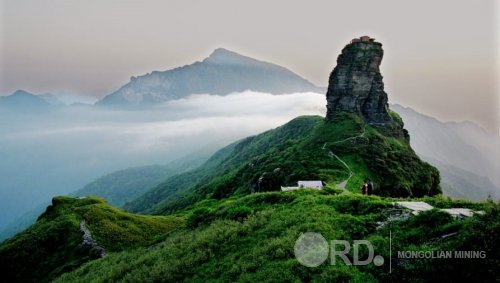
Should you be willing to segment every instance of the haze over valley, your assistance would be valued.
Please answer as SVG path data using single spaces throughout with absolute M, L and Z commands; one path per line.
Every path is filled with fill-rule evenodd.
M 0 227 L 4 227 L 16 217 L 43 202 L 49 201 L 54 195 L 68 194 L 82 187 L 87 183 L 100 176 L 126 167 L 155 164 L 164 164 L 192 153 L 208 148 L 214 150 L 235 140 L 258 133 L 281 124 L 298 115 L 311 114 L 322 114 L 323 95 L 311 93 L 302 93 L 279 96 L 248 91 L 223 97 L 206 95 L 198 95 L 157 106 L 151 109 L 137 110 L 112 110 L 83 106 L 76 106 L 51 110 L 42 114 L 2 112 L 0 144 L 0 206 L 2 210 L 0 221 Z

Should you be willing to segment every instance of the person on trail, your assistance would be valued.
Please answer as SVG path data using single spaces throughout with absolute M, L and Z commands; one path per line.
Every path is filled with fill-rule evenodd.
M 363 195 L 367 195 L 368 193 L 368 183 L 365 179 L 363 186 L 362 187 L 362 193 Z
M 367 195 L 372 195 L 373 191 L 373 184 L 371 180 L 369 180 L 367 186 Z

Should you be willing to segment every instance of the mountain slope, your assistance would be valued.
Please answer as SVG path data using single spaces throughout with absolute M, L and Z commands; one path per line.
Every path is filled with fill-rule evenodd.
M 436 169 L 420 160 L 404 140 L 385 136 L 365 122 L 358 116 L 350 114 L 337 114 L 333 120 L 327 121 L 318 116 L 300 117 L 276 129 L 245 139 L 222 150 L 215 156 L 226 156 L 216 163 L 212 160 L 198 169 L 172 177 L 134 201 L 124 207 L 132 212 L 161 213 L 168 213 L 187 206 L 207 197 L 217 199 L 254 192 L 273 191 L 280 190 L 280 186 L 293 185 L 300 180 L 321 180 L 333 185 L 349 179 L 346 186 L 348 190 L 357 192 L 366 178 L 373 179 L 379 195 L 406 196 L 416 196 L 433 195 L 439 193 L 439 174 Z M 349 171 L 341 161 L 333 157 L 332 152 L 346 163 L 354 175 L 349 178 Z
M 143 194 L 148 190 L 157 185 L 171 176 L 182 172 L 196 168 L 205 162 L 215 150 L 210 145 L 206 148 L 173 161 L 165 165 L 154 165 L 134 167 L 117 171 L 101 177 L 86 185 L 81 189 L 72 194 L 76 196 L 97 196 L 105 198 L 112 206 L 121 207 L 126 203 L 135 199 Z
M 37 218 L 44 212 L 46 207 L 51 203 L 47 202 L 36 207 L 25 213 L 20 217 L 17 218 L 9 224 L 4 226 L 0 232 L 0 242 L 12 237 L 18 233 L 24 230 L 36 222 Z
M 73 194 L 76 196 L 97 196 L 105 198 L 112 206 L 119 207 L 143 194 L 145 192 L 162 181 L 175 174 L 176 172 L 168 166 L 154 165 L 147 166 L 133 167 L 114 172 L 99 178 L 88 184 Z
M 441 122 L 434 118 L 421 114 L 410 108 L 392 104 L 391 108 L 403 117 L 406 126 L 412 136 L 411 145 L 422 158 L 447 173 L 443 180 L 447 188 L 446 193 L 451 196 L 458 197 L 464 197 L 475 200 L 483 199 L 490 194 L 494 197 L 500 195 L 500 187 L 494 184 L 499 182 L 500 158 L 500 138 L 486 133 L 478 126 L 465 122 L 459 123 Z M 476 180 L 487 178 L 494 181 L 479 182 L 478 184 L 471 183 L 470 177 Z M 483 187 L 486 183 L 491 185 Z
M 435 166 L 439 169 L 442 180 L 441 185 L 443 189 L 443 195 L 476 201 L 482 201 L 490 197 L 495 200 L 500 199 L 500 190 L 488 177 L 480 176 L 468 171 L 452 165 L 442 163 L 430 157 L 422 156 L 422 158 Z
M 210 56 L 201 62 L 196 62 L 192 64 L 161 72 L 156 71 L 139 77 L 132 77 L 130 82 L 123 86 L 118 90 L 99 101 L 97 105 L 127 105 L 156 103 L 181 98 L 189 95 L 202 93 L 224 95 L 235 92 L 241 92 L 247 90 L 277 94 L 312 91 L 322 92 L 322 89 L 316 86 L 287 69 L 277 65 L 256 60 L 219 47 Z
M 455 220 L 447 214 L 436 210 L 424 212 L 407 220 L 395 221 L 377 230 L 377 221 L 384 221 L 394 208 L 391 199 L 350 194 L 330 195 L 324 191 L 299 190 L 297 191 L 258 193 L 239 198 L 206 201 L 199 203 L 191 210 L 185 212 L 186 226 L 173 232 L 160 244 L 147 249 L 137 249 L 110 254 L 102 260 L 89 262 L 76 270 L 61 276 L 54 282 L 464 282 L 495 282 L 499 277 L 494 271 L 499 265 L 497 239 L 491 236 L 500 233 L 500 210 L 498 205 L 445 200 L 437 197 L 424 199 L 436 207 L 467 207 L 486 210 L 486 214 L 463 220 Z M 306 232 L 320 233 L 327 241 L 341 239 L 350 242 L 364 238 L 373 244 L 375 255 L 381 255 L 385 260 L 381 267 L 371 263 L 365 266 L 346 265 L 338 256 L 335 264 L 331 264 L 331 257 L 317 267 L 311 268 L 301 265 L 294 254 L 294 246 L 298 238 Z M 396 258 L 395 251 L 461 251 L 470 250 L 485 251 L 488 259 L 443 259 L 439 258 L 406 260 Z M 390 247 L 392 247 L 392 270 L 389 274 Z M 366 249 L 362 249 L 361 258 L 367 258 Z M 396 241 L 390 243 L 389 230 Z M 348 256 L 352 262 L 352 252 Z
M 167 233 L 182 223 L 182 219 L 175 217 L 168 217 L 140 216 L 129 214 L 108 205 L 104 200 L 97 198 L 86 198 L 82 199 L 66 197 L 56 197 L 48 208 L 31 227 L 14 237 L 0 244 L 0 264 L 2 271 L 2 276 L 17 282 L 47 282 L 59 275 L 75 268 L 87 261 L 101 257 L 103 252 L 112 252 L 152 244 L 157 237 Z M 91 238 L 83 236 L 83 230 L 89 231 Z

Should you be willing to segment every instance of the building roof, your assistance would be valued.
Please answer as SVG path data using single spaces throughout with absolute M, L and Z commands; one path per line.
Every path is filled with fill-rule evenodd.
M 299 187 L 310 188 L 322 188 L 323 186 L 323 185 L 322 181 L 298 181 L 298 185 Z

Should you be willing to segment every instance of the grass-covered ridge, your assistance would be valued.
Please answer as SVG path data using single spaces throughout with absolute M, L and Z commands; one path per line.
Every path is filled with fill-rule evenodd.
M 302 191 L 258 193 L 242 197 L 232 197 L 222 200 L 208 199 L 198 203 L 192 208 L 181 212 L 186 219 L 185 226 L 169 234 L 162 243 L 154 247 L 140 248 L 110 254 L 103 259 L 85 264 L 76 270 L 61 276 L 56 282 L 257 282 L 456 282 L 461 279 L 477 282 L 493 282 L 496 275 L 491 271 L 499 265 L 498 254 L 499 244 L 494 236 L 500 233 L 500 208 L 498 204 L 457 201 L 435 197 L 425 199 L 438 207 L 468 206 L 486 211 L 485 215 L 463 220 L 454 220 L 448 214 L 435 210 L 426 212 L 402 222 L 394 222 L 381 229 L 377 229 L 377 221 L 385 220 L 394 200 L 375 196 L 369 197 L 353 194 L 332 195 L 325 191 L 301 190 Z M 393 252 L 399 250 L 486 250 L 487 259 L 474 259 L 442 260 L 436 259 L 393 262 L 393 273 L 388 273 L 388 262 L 382 266 L 349 266 L 338 260 L 335 266 L 325 263 L 315 269 L 303 266 L 294 258 L 294 243 L 303 232 L 319 232 L 328 240 L 340 239 L 350 241 L 358 239 L 366 239 L 372 242 L 376 253 L 389 260 L 389 229 L 393 234 Z M 458 233 L 439 241 L 434 240 L 449 233 Z
M 254 192 L 277 191 L 284 185 L 295 185 L 298 180 L 321 180 L 333 186 L 337 185 L 353 174 L 346 186 L 347 190 L 358 191 L 365 178 L 373 179 L 378 195 L 393 196 L 412 196 L 417 197 L 440 194 L 439 172 L 433 167 L 422 161 L 411 148 L 407 140 L 384 135 L 378 130 L 365 123 L 361 117 L 351 114 L 339 113 L 327 121 L 318 116 L 307 116 L 299 117 L 282 126 L 259 135 L 247 138 L 220 151 L 216 160 L 211 160 L 196 170 L 172 177 L 133 202 L 125 206 L 129 211 L 162 214 L 174 212 L 206 198 L 222 199 L 235 195 L 244 195 Z
M 31 227 L 12 238 L 0 244 L 0 265 L 3 271 L 3 275 L 17 282 L 45 282 L 86 262 L 99 256 L 92 247 L 82 245 L 83 240 L 80 225 L 84 220 L 94 240 L 108 252 L 124 250 L 153 244 L 158 238 L 182 224 L 182 218 L 171 216 L 152 216 L 134 215 L 109 206 L 103 199 L 95 197 L 81 199 L 70 197 L 56 197 L 47 209 Z

